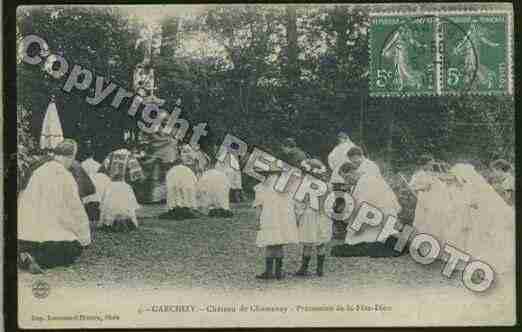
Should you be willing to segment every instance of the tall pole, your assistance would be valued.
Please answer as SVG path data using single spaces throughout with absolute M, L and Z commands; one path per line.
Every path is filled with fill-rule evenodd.
M 359 132 L 360 138 L 359 138 L 361 146 L 365 146 L 364 137 L 364 119 L 366 103 L 366 99 L 364 94 L 360 94 L 360 115 L 359 128 Z

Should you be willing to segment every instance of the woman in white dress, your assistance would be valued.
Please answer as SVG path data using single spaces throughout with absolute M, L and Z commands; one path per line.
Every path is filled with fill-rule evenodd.
M 427 161 L 412 177 L 409 184 L 410 188 L 416 192 L 417 198 L 414 221 L 413 225 L 419 233 L 426 233 L 436 237 L 439 240 L 447 238 L 448 228 L 452 223 L 455 223 L 455 218 L 451 217 L 453 209 L 448 188 L 446 184 L 440 178 L 441 173 L 434 170 L 433 161 Z
M 381 176 L 375 176 L 375 174 L 366 173 L 358 171 L 359 165 L 351 163 L 347 163 L 341 167 L 341 174 L 345 177 L 347 182 L 355 183 L 352 192 L 352 196 L 355 201 L 357 206 L 364 202 L 376 207 L 384 214 L 384 218 L 389 215 L 397 216 L 401 209 L 400 205 L 395 194 L 391 188 Z M 347 227 L 347 233 L 345 243 L 352 245 L 362 243 L 375 244 L 382 227 L 373 227 L 368 225 L 364 225 L 358 232 L 354 231 L 351 227 Z
M 200 209 L 205 210 L 209 216 L 220 217 L 218 216 L 227 217 L 231 217 L 230 204 L 229 200 L 230 184 L 229 180 L 225 174 L 221 171 L 216 169 L 211 169 L 204 172 L 197 183 L 198 189 L 198 201 Z
M 469 236 L 463 249 L 475 259 L 481 260 L 491 265 L 494 271 L 498 273 L 503 273 L 513 271 L 515 262 L 515 235 L 514 231 L 515 223 L 515 215 L 514 211 L 474 168 L 471 164 L 457 164 L 451 169 L 451 173 L 458 177 L 468 192 L 470 203 L 468 208 L 473 223 L 470 228 Z
M 324 273 L 324 265 L 326 254 L 326 244 L 332 239 L 332 221 L 324 212 L 324 206 L 320 206 L 318 210 L 311 209 L 308 201 L 302 203 L 295 201 L 297 214 L 299 242 L 303 244 L 302 262 L 300 267 L 295 276 L 308 276 L 308 269 L 314 247 L 316 248 L 317 258 L 316 274 L 321 277 Z M 301 164 L 306 173 L 324 180 L 327 182 L 327 179 L 323 179 L 327 171 L 326 167 L 319 159 L 306 159 Z M 320 205 L 324 205 L 324 201 L 320 201 Z
M 197 178 L 194 172 L 189 166 L 194 164 L 190 154 L 181 152 L 181 163 L 171 168 L 166 175 L 167 197 L 167 207 L 169 211 L 161 216 L 161 218 L 168 219 L 178 219 L 193 218 L 197 216 L 195 209 L 198 207 L 197 200 L 197 194 L 198 190 L 197 183 Z
M 273 170 L 269 171 L 257 171 L 266 176 L 265 181 L 255 186 L 255 198 L 253 205 L 256 209 L 256 215 L 259 222 L 259 226 L 256 239 L 256 246 L 265 248 L 265 260 L 266 266 L 265 272 L 255 277 L 261 279 L 283 279 L 283 274 L 282 269 L 284 254 L 284 245 L 291 244 L 297 244 L 299 240 L 294 207 L 294 201 L 291 194 L 287 192 L 281 193 L 274 190 L 274 185 L 281 174 L 281 170 Z M 275 261 L 275 275 L 273 271 Z
M 108 184 L 105 178 L 98 176 L 99 187 L 104 188 L 103 196 L 100 205 L 100 226 L 111 231 L 128 231 L 136 229 L 138 226 L 136 211 L 139 207 L 132 184 L 143 180 L 144 176 L 140 165 L 135 156 L 127 149 L 122 148 L 109 153 L 100 167 L 99 172 L 107 175 L 111 181 Z
M 67 266 L 75 262 L 85 247 L 91 244 L 91 237 L 89 219 L 80 198 L 78 184 L 69 170 L 75 158 L 77 146 L 73 140 L 66 139 L 55 148 L 53 158 L 46 161 L 33 171 L 25 188 L 20 194 L 18 200 L 18 223 L 17 227 L 19 258 L 20 268 L 27 269 L 32 273 L 43 273 L 42 269 L 51 268 L 58 266 Z
M 100 223 L 103 228 L 107 228 L 112 231 L 120 232 L 133 230 L 138 227 L 138 222 L 136 214 L 136 210 L 140 207 L 137 201 L 132 187 L 123 180 L 110 182 L 106 187 L 101 203 L 101 210 Z

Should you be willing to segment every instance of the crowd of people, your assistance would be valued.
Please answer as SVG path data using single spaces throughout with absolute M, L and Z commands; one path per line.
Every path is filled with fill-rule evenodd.
M 33 166 L 22 186 L 18 199 L 19 266 L 33 273 L 42 273 L 44 269 L 73 264 L 84 248 L 95 243 L 97 230 L 124 232 L 136 230 L 140 224 L 136 212 L 139 207 L 134 188 L 146 178 L 138 155 L 124 147 L 113 151 L 99 164 L 91 155 L 80 163 L 76 159 L 78 150 L 76 141 L 65 139 L 60 142 Z M 510 164 L 504 160 L 497 160 L 490 165 L 493 176 L 489 183 L 468 163 L 458 163 L 452 166 L 436 161 L 429 154 L 420 157 L 420 165 L 406 185 L 417 200 L 414 225 L 418 232 L 431 234 L 443 243 L 448 243 L 467 250 L 472 256 L 490 263 L 500 272 L 514 264 L 514 213 L 513 204 L 515 197 L 513 170 Z M 335 240 L 349 246 L 361 244 L 375 244 L 379 228 L 369 227 L 356 231 L 347 226 L 352 220 L 339 221 L 325 214 L 325 208 L 313 209 L 307 200 L 300 202 L 293 197 L 300 183 L 298 177 L 290 177 L 285 191 L 276 190 L 275 185 L 284 170 L 275 168 L 258 172 L 266 178 L 254 187 L 255 198 L 253 202 L 257 223 L 256 245 L 265 249 L 265 271 L 255 276 L 260 279 L 284 279 L 284 246 L 290 244 L 302 245 L 302 265 L 293 275 L 300 277 L 310 275 L 309 267 L 315 250 L 316 256 L 316 276 L 324 276 L 328 244 Z M 238 200 L 242 189 L 241 160 L 230 153 L 214 162 L 202 151 L 187 144 L 179 146 L 179 157 L 165 174 L 166 198 L 165 202 L 168 212 L 158 215 L 160 219 L 180 219 L 200 217 L 233 217 L 230 199 Z M 291 137 L 282 143 L 280 158 L 284 161 L 299 168 L 302 173 L 324 180 L 330 190 L 349 192 L 354 199 L 356 208 L 366 203 L 379 208 L 384 215 L 398 216 L 401 210 L 398 198 L 382 175 L 378 166 L 344 133 L 339 133 L 337 144 L 329 154 L 327 164 L 303 151 Z M 335 201 L 334 210 L 343 210 L 343 200 Z
M 140 164 L 138 154 L 124 147 L 114 150 L 100 163 L 93 159 L 92 153 L 81 163 L 76 160 L 78 153 L 78 145 L 73 139 L 65 139 L 47 151 L 33 163 L 23 179 L 18 197 L 18 212 L 19 266 L 34 273 L 42 273 L 44 269 L 72 264 L 80 255 L 83 248 L 95 242 L 97 230 L 120 232 L 132 231 L 138 228 L 139 222 L 136 212 L 140 207 L 134 189 L 147 178 Z M 192 218 L 206 215 L 210 217 L 230 217 L 234 214 L 230 210 L 229 193 L 232 187 L 241 187 L 240 175 L 238 180 L 238 169 L 227 170 L 227 166 L 218 161 L 213 165 L 200 163 L 202 153 L 187 144 L 180 147 L 180 158 L 166 174 L 167 191 L 166 196 L 167 213 L 160 215 L 161 219 L 171 219 Z

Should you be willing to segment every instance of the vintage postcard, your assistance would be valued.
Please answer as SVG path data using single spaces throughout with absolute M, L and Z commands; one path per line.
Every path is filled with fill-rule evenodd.
M 17 322 L 24 329 L 194 328 L 253 327 L 507 326 L 516 324 L 515 174 L 514 29 L 512 5 L 503 3 L 389 4 L 70 5 L 18 6 L 16 15 L 16 51 L 17 205 L 8 221 L 17 226 Z

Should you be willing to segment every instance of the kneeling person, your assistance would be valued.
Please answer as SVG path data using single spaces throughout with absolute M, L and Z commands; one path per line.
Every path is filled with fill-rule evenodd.
M 55 148 L 53 159 L 46 162 L 35 170 L 30 178 L 26 188 L 20 195 L 18 205 L 18 229 L 19 261 L 21 268 L 28 269 L 32 273 L 43 273 L 42 269 L 71 265 L 82 253 L 83 248 L 91 243 L 89 219 L 80 199 L 77 183 L 68 168 L 72 165 L 76 151 L 76 143 L 72 140 L 66 139 Z
M 169 211 L 161 215 L 160 218 L 165 219 L 183 219 L 194 218 L 198 215 L 196 210 L 198 206 L 197 201 L 197 178 L 194 172 L 189 166 L 192 165 L 192 160 L 190 155 L 186 153 L 181 153 L 181 163 L 171 168 L 166 175 L 167 197 L 167 207 Z
M 202 176 L 198 181 L 199 204 L 200 208 L 207 211 L 209 216 L 214 217 L 231 217 L 232 213 L 230 210 L 229 193 L 231 189 L 230 183 L 225 173 L 215 169 L 211 169 L 204 172 Z
M 113 181 L 107 185 L 101 203 L 101 214 L 100 219 L 101 227 L 112 231 L 121 232 L 130 231 L 136 229 L 138 226 L 138 222 L 136 214 L 136 210 L 140 207 L 137 201 L 133 190 L 131 186 L 121 179 L 118 181 Z

